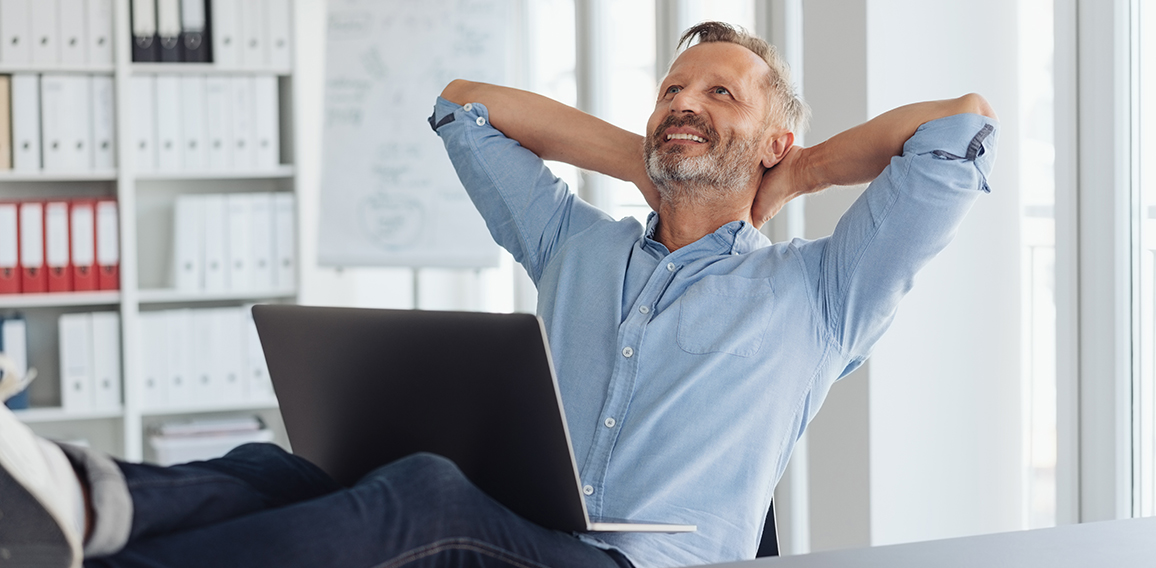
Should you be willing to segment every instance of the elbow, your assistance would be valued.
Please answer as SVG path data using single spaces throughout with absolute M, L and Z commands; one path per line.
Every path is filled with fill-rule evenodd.
M 992 107 L 984 97 L 976 93 L 969 93 L 956 100 L 959 107 L 959 113 L 969 113 L 978 114 L 998 121 L 998 117 Z
M 462 79 L 455 79 L 446 86 L 441 93 L 441 97 L 446 100 L 459 105 L 463 105 L 468 102 L 475 83 Z

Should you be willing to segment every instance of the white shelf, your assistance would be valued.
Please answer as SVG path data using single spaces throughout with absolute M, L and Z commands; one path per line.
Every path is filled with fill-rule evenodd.
M 292 178 L 296 172 L 294 165 L 281 165 L 272 169 L 248 170 L 230 170 L 208 171 L 203 170 L 181 171 L 143 172 L 136 174 L 136 179 L 142 181 L 210 180 L 261 179 L 271 179 Z
M 83 65 L 72 65 L 22 64 L 4 63 L 0 65 L 0 74 L 25 73 L 35 73 L 39 74 L 50 73 L 73 73 L 96 74 L 113 74 L 115 71 L 115 64 L 93 65 L 89 64 Z
M 253 301 L 280 298 L 294 297 L 297 293 L 296 289 L 278 290 L 262 290 L 242 292 L 219 292 L 185 291 L 170 289 L 143 289 L 139 291 L 140 304 L 179 303 L 233 301 Z
M 265 400 L 263 401 L 242 401 L 226 403 L 220 403 L 188 405 L 156 409 L 146 409 L 141 412 L 142 416 L 163 416 L 241 411 L 253 411 L 274 409 L 278 408 L 277 400 Z
M 24 424 L 88 420 L 100 420 L 118 418 L 123 417 L 123 409 L 119 408 L 97 411 L 68 411 L 59 407 L 43 407 L 12 411 Z
M 36 182 L 104 181 L 115 181 L 118 175 L 116 170 L 87 170 L 65 171 L 22 171 L 9 170 L 0 172 L 0 182 L 25 182 L 29 181 Z
M 6 294 L 0 295 L 0 308 L 23 308 L 69 306 L 89 306 L 112 305 L 118 304 L 121 300 L 121 293 L 117 291 L 95 291 L 91 292 L 71 292 L 20 294 Z
M 291 69 L 259 68 L 222 68 L 213 63 L 142 63 L 138 62 L 132 64 L 131 68 L 133 75 L 168 74 L 201 74 L 224 75 L 268 75 L 287 76 L 292 73 Z

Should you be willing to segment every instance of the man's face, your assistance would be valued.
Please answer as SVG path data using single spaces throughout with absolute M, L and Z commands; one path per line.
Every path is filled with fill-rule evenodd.
M 711 42 L 697 45 L 685 51 L 675 62 L 660 88 L 655 110 L 648 123 L 646 143 L 647 171 L 662 191 L 670 182 L 685 186 L 708 187 L 724 193 L 745 190 L 755 173 L 767 138 L 765 81 L 770 69 L 762 59 L 742 46 L 723 42 Z

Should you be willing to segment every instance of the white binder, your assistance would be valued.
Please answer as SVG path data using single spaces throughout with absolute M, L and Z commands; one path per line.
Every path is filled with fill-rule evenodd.
M 216 312 L 218 334 L 216 339 L 218 346 L 217 352 L 221 393 L 220 402 L 229 403 L 241 402 L 247 398 L 247 387 L 245 361 L 245 348 L 243 330 L 244 317 L 241 308 L 220 308 Z
M 246 337 L 246 363 L 248 371 L 248 392 L 250 401 L 271 402 L 276 400 L 275 395 L 269 374 L 267 364 L 252 315 L 251 306 L 245 306 L 243 310 L 244 320 L 244 333 Z
M 72 154 L 67 150 L 70 121 L 74 120 L 70 108 L 70 82 L 72 76 L 56 74 L 44 74 L 40 76 L 41 116 L 40 114 L 43 169 L 52 171 L 69 169 L 69 160 Z
M 269 67 L 279 72 L 291 70 L 292 64 L 292 58 L 290 0 L 265 0 L 266 18 L 268 29 L 268 38 L 267 42 L 269 57 Z
M 0 0 L 0 61 L 6 64 L 26 64 L 31 62 L 31 0 Z
M 256 129 L 254 120 L 253 77 L 241 75 L 228 78 L 231 92 L 232 106 L 231 110 L 233 125 L 232 133 L 234 142 L 233 155 L 233 169 L 249 171 L 255 168 Z
M 287 291 L 296 290 L 297 258 L 296 253 L 295 198 L 293 194 L 285 193 L 276 193 L 274 199 L 274 232 L 276 239 L 274 244 L 277 262 L 275 270 L 276 274 L 276 285 L 278 290 Z
M 175 75 L 157 75 L 155 89 L 156 101 L 155 106 L 157 138 L 156 142 L 157 154 L 157 170 L 167 172 L 183 169 L 183 150 L 180 116 L 181 110 L 180 84 L 179 77 Z
M 93 338 L 93 348 L 94 410 L 115 410 L 121 407 L 121 369 L 120 318 L 118 312 L 108 311 L 90 313 Z
M 89 45 L 87 34 L 88 23 L 86 19 L 85 8 L 86 0 L 57 0 L 59 9 L 59 48 L 60 52 L 59 60 L 62 64 L 71 65 L 85 65 L 88 59 L 87 52 Z M 52 3 L 41 0 L 36 3 Z
M 218 194 L 212 194 L 201 197 L 204 208 L 204 291 L 217 293 L 228 291 L 228 258 L 226 246 L 228 239 L 226 233 L 228 227 L 226 205 L 224 195 Z
M 255 105 L 253 122 L 255 129 L 255 167 L 264 170 L 276 168 L 280 164 L 279 103 L 278 80 L 274 75 L 261 75 L 253 78 L 253 98 Z
M 86 0 L 86 37 L 88 45 L 87 54 L 87 62 L 96 65 L 110 65 L 114 63 L 113 50 L 113 0 Z
M 189 394 L 189 401 L 194 404 L 220 404 L 222 383 L 221 385 L 219 366 L 220 362 L 219 343 L 220 334 L 218 329 L 219 321 L 215 309 L 191 310 L 192 332 L 191 348 L 194 355 L 192 359 L 193 379 Z
M 241 11 L 239 15 L 241 46 L 239 61 L 240 66 L 247 69 L 266 69 L 269 65 L 269 55 L 266 44 L 268 33 L 264 10 L 264 0 L 237 0 Z
M 58 64 L 61 60 L 59 41 L 60 28 L 59 23 L 59 7 L 56 0 L 33 0 L 30 5 L 31 27 L 31 35 L 33 42 L 31 49 L 31 62 L 37 64 Z
M 166 335 L 168 384 L 166 386 L 169 406 L 191 406 L 190 398 L 193 372 L 193 353 L 191 344 L 193 339 L 191 309 L 163 311 L 166 327 Z
M 212 55 L 215 65 L 222 69 L 230 69 L 238 67 L 240 59 L 240 25 L 238 16 L 241 8 L 237 0 L 212 0 L 210 12 L 212 20 L 211 32 L 212 38 Z
M 67 104 L 66 141 L 67 168 L 74 170 L 92 170 L 94 166 L 92 106 L 92 75 L 68 75 L 66 79 Z
M 92 355 L 93 346 L 92 319 L 90 313 L 63 314 L 59 320 L 59 334 L 61 397 L 63 410 L 70 412 L 82 412 L 91 411 L 94 406 Z
M 255 193 L 250 195 L 250 236 L 252 244 L 252 262 L 251 260 L 253 288 L 257 290 L 271 290 L 276 289 L 274 273 L 273 193 Z
M 215 171 L 231 169 L 233 165 L 233 135 L 232 100 L 229 77 L 210 76 L 205 79 L 205 95 L 206 133 L 208 141 L 207 155 L 207 169 Z
M 180 122 L 180 131 L 184 139 L 182 147 L 183 165 L 186 170 L 200 171 L 204 169 L 207 163 L 206 142 L 205 89 L 205 77 L 198 75 L 188 75 L 180 77 L 180 98 L 181 110 L 179 114 Z
M 203 233 L 205 225 L 203 200 L 199 196 L 189 195 L 179 195 L 176 201 L 174 218 L 174 279 L 176 289 L 184 292 L 201 291 L 204 286 L 204 240 Z
M 12 96 L 13 168 L 19 171 L 37 171 L 41 169 L 41 113 L 40 78 L 34 74 L 13 74 L 11 81 Z
M 145 410 L 154 410 L 163 408 L 168 405 L 167 391 L 168 379 L 167 361 L 168 357 L 167 336 L 167 312 L 141 312 L 139 318 L 139 325 L 142 348 L 139 352 L 142 381 L 142 405 Z
M 130 78 L 130 91 L 132 106 L 134 112 L 132 116 L 133 126 L 133 149 L 136 159 L 136 169 L 141 172 L 151 172 L 157 170 L 157 164 L 155 118 L 155 77 L 150 75 L 138 75 Z
M 116 159 L 115 130 L 115 102 L 113 77 L 105 75 L 94 75 L 91 79 L 92 88 L 90 113 L 92 118 L 92 138 L 93 166 L 97 169 L 110 169 L 115 167 Z
M 251 209 L 252 200 L 249 194 L 230 194 L 225 196 L 228 219 L 227 233 L 228 237 L 227 251 L 229 260 L 229 290 L 236 292 L 246 292 L 254 290 L 254 283 L 252 266 Z

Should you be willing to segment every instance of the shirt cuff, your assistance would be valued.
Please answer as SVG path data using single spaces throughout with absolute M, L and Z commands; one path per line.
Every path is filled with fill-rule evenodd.
M 904 154 L 920 154 L 935 153 L 941 158 L 973 161 L 984 175 L 988 175 L 994 162 L 999 132 L 999 123 L 991 118 L 976 114 L 958 114 L 930 121 L 920 126 L 915 133 L 904 145 Z

